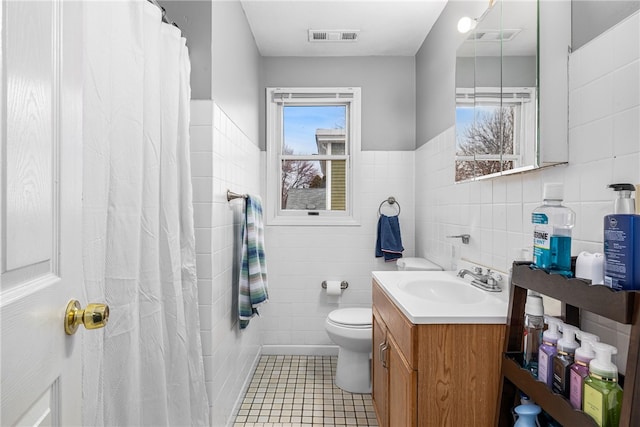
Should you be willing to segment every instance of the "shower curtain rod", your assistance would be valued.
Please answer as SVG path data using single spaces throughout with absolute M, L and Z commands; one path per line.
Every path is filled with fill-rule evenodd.
M 162 6 L 159 4 L 157 0 L 146 0 L 151 3 L 160 9 L 162 14 L 162 20 L 163 22 L 174 26 L 179 29 L 180 29 L 178 25 L 174 22 L 169 20 L 166 13 L 166 9 Z

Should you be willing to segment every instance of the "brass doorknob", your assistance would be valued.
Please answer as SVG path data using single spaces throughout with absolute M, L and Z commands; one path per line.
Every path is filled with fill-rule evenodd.
M 109 317 L 109 308 L 107 304 L 93 303 L 89 303 L 85 309 L 81 309 L 80 301 L 72 300 L 67 305 L 65 316 L 65 331 L 67 335 L 74 335 L 80 324 L 84 325 L 86 329 L 97 329 L 105 326 Z

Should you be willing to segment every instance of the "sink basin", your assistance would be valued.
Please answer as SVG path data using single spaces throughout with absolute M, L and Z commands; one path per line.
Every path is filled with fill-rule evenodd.
M 489 292 L 475 287 L 465 278 L 459 278 L 456 271 L 392 271 L 376 271 L 372 273 L 375 282 L 407 318 L 412 324 L 506 324 L 509 295 L 508 289 L 502 292 Z M 473 264 L 461 264 L 460 268 L 470 268 Z
M 408 280 L 398 284 L 398 288 L 411 296 L 428 300 L 445 303 L 470 304 L 476 304 L 484 300 L 487 296 L 486 292 L 476 288 L 462 280 L 445 278 L 433 279 L 435 280 L 423 279 Z

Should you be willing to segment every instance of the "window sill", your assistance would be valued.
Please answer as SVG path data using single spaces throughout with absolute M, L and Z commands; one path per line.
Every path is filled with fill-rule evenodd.
M 350 217 L 319 217 L 315 216 L 313 217 L 276 217 L 268 218 L 266 222 L 266 226 L 360 226 L 360 221 Z

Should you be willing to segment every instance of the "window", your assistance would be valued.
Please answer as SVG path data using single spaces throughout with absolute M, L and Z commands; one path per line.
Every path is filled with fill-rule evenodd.
M 468 89 L 458 88 L 456 96 L 456 144 L 455 181 L 461 181 L 481 176 L 504 173 L 506 171 L 522 168 L 527 165 L 536 164 L 535 153 L 536 135 L 535 137 L 536 115 L 535 88 L 484 88 Z
M 355 180 L 356 158 L 360 150 L 360 88 L 267 88 L 267 95 L 267 223 L 274 225 L 282 224 L 319 225 L 357 225 Z

